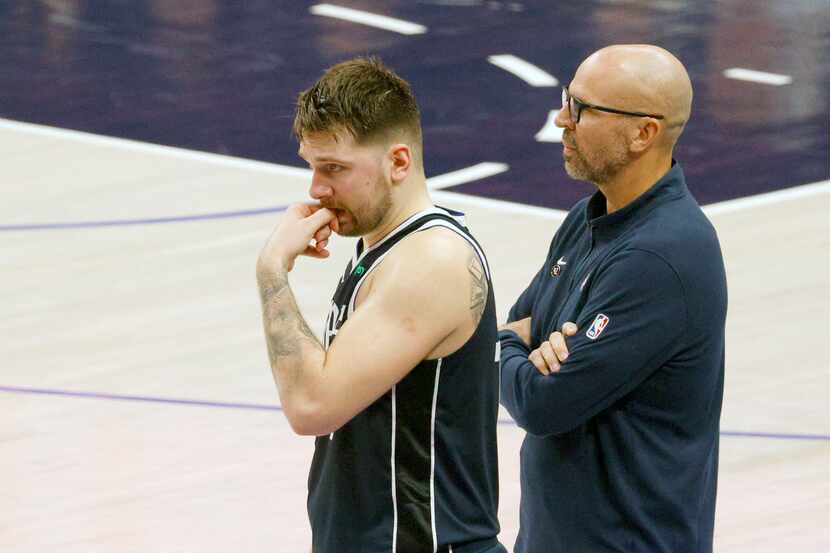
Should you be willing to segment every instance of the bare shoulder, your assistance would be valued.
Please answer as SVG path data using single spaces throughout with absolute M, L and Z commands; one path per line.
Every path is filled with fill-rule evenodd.
M 430 274 L 449 283 L 455 280 L 464 281 L 463 277 L 469 256 L 472 250 L 466 240 L 452 230 L 442 227 L 435 227 L 430 229 L 417 232 L 408 236 L 390 252 L 383 264 L 391 270 L 405 270 L 419 275 Z
M 457 233 L 444 227 L 436 227 L 410 235 L 392 250 L 379 268 L 378 282 L 383 288 L 394 287 L 398 294 L 404 294 L 425 304 L 432 304 L 446 314 L 453 312 L 470 319 L 473 323 L 477 323 L 484 309 L 488 295 L 488 281 L 480 259 L 469 242 Z

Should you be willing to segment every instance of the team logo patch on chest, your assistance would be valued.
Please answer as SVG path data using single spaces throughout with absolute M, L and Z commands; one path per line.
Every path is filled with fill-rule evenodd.
M 558 277 L 562 272 L 567 263 L 563 255 L 552 267 L 550 273 L 551 277 Z
M 603 314 L 598 314 L 589 328 L 586 333 L 587 337 L 592 340 L 596 340 L 601 334 L 608 325 L 610 321 L 609 317 Z

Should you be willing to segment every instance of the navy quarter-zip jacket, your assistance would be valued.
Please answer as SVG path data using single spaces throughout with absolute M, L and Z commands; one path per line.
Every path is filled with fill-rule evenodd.
M 527 434 L 521 449 L 521 495 L 520 529 L 515 549 L 516 553 L 711 553 L 717 480 L 719 428 L 724 379 L 724 332 L 727 298 L 724 266 L 716 232 L 686 187 L 680 164 L 675 164 L 651 189 L 624 208 L 606 215 L 606 198 L 599 192 L 575 205 L 553 238 L 545 263 L 510 311 L 510 322 L 532 316 L 530 349 L 513 331 L 501 331 L 501 402 Z M 570 354 L 558 372 L 542 376 L 528 360 L 528 355 L 567 321 L 575 322 L 580 330 L 566 341 Z

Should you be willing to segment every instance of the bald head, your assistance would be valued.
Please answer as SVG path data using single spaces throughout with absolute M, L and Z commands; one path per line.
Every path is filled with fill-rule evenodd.
M 592 102 L 627 110 L 665 115 L 666 139 L 673 147 L 690 115 L 692 98 L 692 87 L 687 71 L 681 62 L 667 50 L 651 45 L 613 45 L 599 50 L 587 58 L 580 66 L 573 80 L 589 94 Z

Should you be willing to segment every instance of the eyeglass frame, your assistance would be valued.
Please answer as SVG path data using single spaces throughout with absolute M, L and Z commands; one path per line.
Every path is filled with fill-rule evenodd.
M 562 108 L 568 107 L 569 113 L 569 118 L 574 125 L 580 122 L 582 111 L 587 108 L 614 114 L 641 117 L 647 117 L 664 120 L 665 116 L 657 114 L 650 114 L 642 112 L 635 112 L 600 106 L 582 101 L 570 94 L 567 86 L 563 86 L 562 93 Z M 574 118 L 574 111 L 576 111 L 576 118 Z M 573 101 L 573 108 L 570 102 Z

